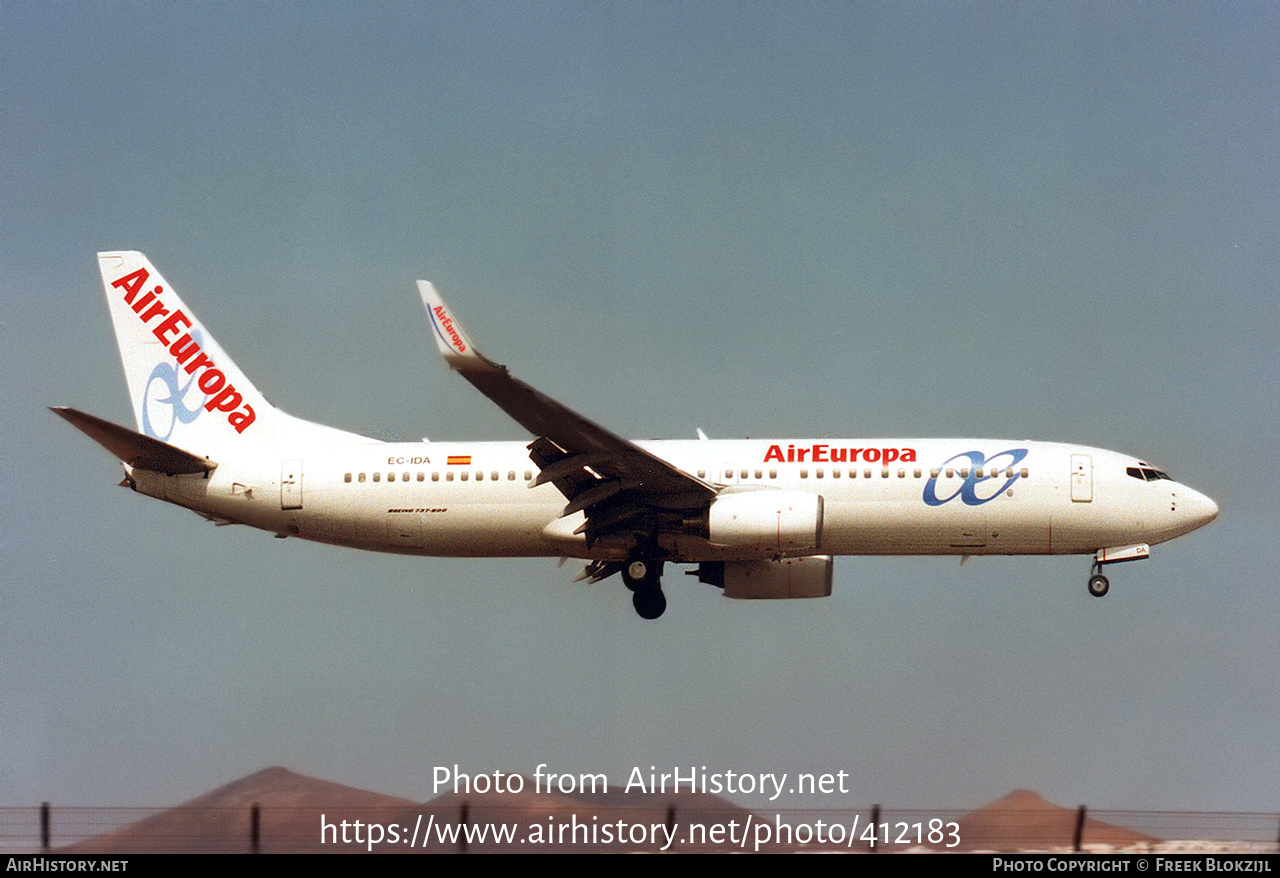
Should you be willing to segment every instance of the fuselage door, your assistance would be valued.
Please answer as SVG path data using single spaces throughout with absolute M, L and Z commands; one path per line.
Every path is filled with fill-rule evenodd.
M 1073 502 L 1091 502 L 1093 494 L 1091 455 L 1083 454 L 1072 454 L 1071 459 L 1072 470 L 1071 475 L 1071 495 Z
M 302 460 L 287 460 L 282 462 L 281 479 L 281 510 L 301 509 L 303 505 L 302 480 Z

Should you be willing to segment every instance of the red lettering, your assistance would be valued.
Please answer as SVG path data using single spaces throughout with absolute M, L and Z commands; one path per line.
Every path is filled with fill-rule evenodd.
M 228 421 L 238 433 L 243 433 L 245 429 L 255 421 L 256 415 L 251 405 L 245 405 L 245 412 L 237 412 L 231 413 L 228 417 Z
M 235 390 L 234 386 L 228 384 L 222 391 L 211 397 L 204 407 L 208 411 L 219 410 L 229 412 L 238 408 L 242 401 L 242 395 Z M 205 375 L 211 374 L 207 371 Z
M 153 291 L 148 292 L 140 299 L 132 305 L 134 311 L 140 313 L 155 297 L 155 292 Z
M 157 299 L 147 311 L 142 316 L 143 322 L 148 322 L 155 317 L 169 313 L 168 309 L 164 308 L 162 302 Z
M 125 291 L 124 299 L 125 303 L 132 303 L 134 298 L 148 279 L 150 274 L 144 267 L 111 283 L 112 285 Z
M 180 322 L 187 327 L 191 327 L 191 322 L 181 310 L 175 310 L 152 332 L 162 344 L 169 344 L 167 335 L 178 331 Z M 190 339 L 190 335 L 184 335 L 183 339 Z M 184 358 L 179 358 L 180 362 Z
M 186 373 L 193 374 L 200 366 L 205 365 L 212 366 L 212 361 L 200 350 L 191 363 L 186 366 Z
M 463 342 L 459 334 L 454 328 L 451 320 L 442 306 L 436 305 L 434 310 L 441 323 L 441 327 L 450 337 L 455 348 L 461 352 L 466 352 L 466 346 Z
M 829 463 L 857 462 L 860 454 L 865 462 L 882 462 L 886 464 L 898 461 L 906 463 L 917 461 L 917 451 L 913 448 L 896 448 L 866 449 L 854 447 L 845 448 L 816 443 L 808 447 L 802 447 L 798 449 L 793 445 L 788 445 L 785 455 L 780 445 L 770 445 L 764 456 L 764 462 L 798 462 Z
M 184 334 L 181 338 L 174 342 L 169 351 L 177 360 L 179 364 L 184 362 L 195 353 L 200 352 L 200 347 L 189 334 Z M 157 331 L 158 336 L 159 330 L 165 328 L 162 326 Z M 175 312 L 179 314 L 182 312 Z
M 225 377 L 221 371 L 211 366 L 201 375 L 197 381 L 199 388 L 207 394 L 213 394 L 220 390 L 226 382 Z

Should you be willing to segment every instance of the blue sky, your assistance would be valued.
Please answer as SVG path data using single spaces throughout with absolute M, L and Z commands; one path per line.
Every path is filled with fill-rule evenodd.
M 1273 4 L 697 3 L 48 4 L 0 1 L 0 209 L 6 241 L 0 309 L 0 804 L 171 804 L 268 765 L 425 800 L 435 764 L 480 771 L 602 771 L 622 782 L 634 765 L 850 773 L 849 805 L 972 807 L 1024 786 L 1059 802 L 1117 808 L 1273 810 L 1280 754 L 1276 499 L 1268 474 L 1278 449 L 1280 14 Z M 833 597 L 819 602 L 734 603 L 676 573 L 661 623 L 638 623 L 620 585 L 576 586 L 554 560 L 409 559 L 363 554 L 224 527 L 117 488 L 118 465 L 43 407 L 67 404 L 125 423 L 129 405 L 93 255 L 100 249 L 143 249 L 266 396 L 293 414 L 378 438 L 524 439 L 521 429 L 438 361 L 412 280 L 435 280 L 483 351 L 598 422 L 629 436 L 991 436 L 1080 442 L 1142 456 L 1217 500 L 1224 514 L 1211 528 L 1157 548 L 1151 562 L 1116 568 L 1106 601 L 1085 595 L 1086 558 L 838 559 Z

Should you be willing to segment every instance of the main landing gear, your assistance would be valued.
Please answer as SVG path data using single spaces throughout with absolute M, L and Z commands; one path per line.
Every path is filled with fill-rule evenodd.
M 647 620 L 657 619 L 665 612 L 667 604 L 666 598 L 661 589 L 661 578 L 663 562 L 647 556 L 633 555 L 623 567 L 621 573 L 624 584 L 633 594 L 632 601 L 637 614 Z
M 1107 577 L 1101 573 L 1101 567 L 1096 561 L 1093 566 L 1091 574 L 1088 581 L 1088 589 L 1090 594 L 1095 597 L 1103 597 L 1109 592 L 1109 581 Z

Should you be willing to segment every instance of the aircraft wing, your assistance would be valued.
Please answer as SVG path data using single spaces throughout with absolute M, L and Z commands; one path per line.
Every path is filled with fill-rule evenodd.
M 586 534 L 588 545 L 605 535 L 626 534 L 651 537 L 666 525 L 677 526 L 685 513 L 705 509 L 716 492 L 716 487 L 678 468 L 586 418 L 513 376 L 507 368 L 479 354 L 432 284 L 418 280 L 419 291 L 432 324 L 437 345 L 449 365 L 537 438 L 530 446 L 531 458 L 541 471 L 535 484 L 553 483 L 568 499 L 564 515 L 583 511 L 587 520 L 578 532 Z

